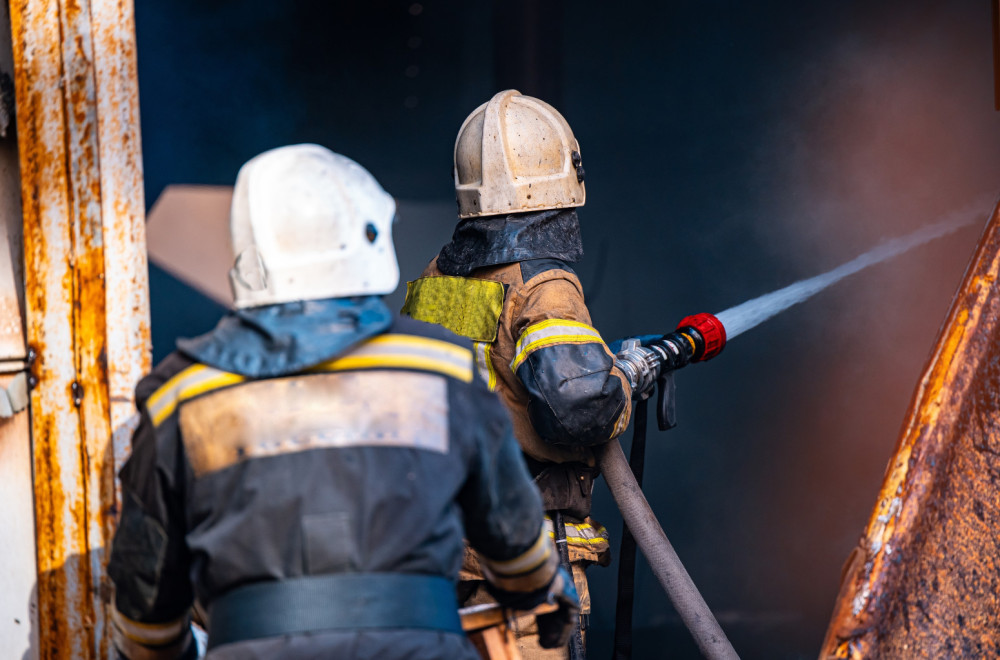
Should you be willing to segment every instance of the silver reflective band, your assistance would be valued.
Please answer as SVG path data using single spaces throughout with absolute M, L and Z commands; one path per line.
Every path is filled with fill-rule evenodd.
M 510 366 L 512 371 L 516 372 L 518 368 L 535 350 L 551 345 L 589 343 L 599 343 L 603 345 L 603 341 L 598 331 L 592 327 L 580 322 L 562 319 L 549 319 L 532 325 L 525 329 L 518 340 L 515 349 L 515 356 Z

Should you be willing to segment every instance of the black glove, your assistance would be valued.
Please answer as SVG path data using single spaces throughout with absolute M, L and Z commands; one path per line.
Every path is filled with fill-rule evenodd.
M 546 602 L 558 604 L 557 611 L 535 616 L 539 634 L 539 645 L 544 648 L 556 648 L 566 646 L 575 627 L 579 620 L 580 604 L 578 595 L 572 577 L 564 568 L 560 567 L 548 588 Z

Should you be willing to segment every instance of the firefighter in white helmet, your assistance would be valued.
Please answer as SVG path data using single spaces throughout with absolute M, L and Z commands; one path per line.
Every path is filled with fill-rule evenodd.
M 451 242 L 444 246 L 419 279 L 409 283 L 403 311 L 414 318 L 439 324 L 472 340 L 482 377 L 505 401 L 530 470 L 541 491 L 553 536 L 566 542 L 584 613 L 590 609 L 584 567 L 592 563 L 606 564 L 609 558 L 606 530 L 589 518 L 595 463 L 593 447 L 620 435 L 629 423 L 631 388 L 591 320 L 579 280 L 570 264 L 583 257 L 577 209 L 586 202 L 581 150 L 566 120 L 551 105 L 511 89 L 499 93 L 467 117 L 458 134 L 454 155 L 459 221 Z M 528 658 L 565 658 L 567 650 L 542 651 L 529 620 L 520 627 L 522 655 Z M 478 602 L 486 597 L 474 554 L 468 554 L 463 576 L 468 602 Z
M 121 473 L 123 508 L 108 569 L 115 586 L 114 634 L 119 655 L 132 659 L 194 657 L 188 614 L 195 598 L 209 610 L 208 658 L 347 658 L 474 659 L 478 656 L 460 628 L 455 591 L 465 536 L 481 553 L 492 590 L 507 604 L 527 609 L 546 599 L 559 604 L 558 610 L 538 619 L 550 645 L 566 639 L 579 606 L 570 577 L 558 567 L 557 553 L 544 528 L 540 498 L 523 463 L 505 409 L 476 374 L 469 342 L 441 328 L 391 314 L 379 297 L 397 287 L 398 271 L 390 233 L 396 204 L 368 172 L 352 160 L 315 145 L 296 145 L 265 152 L 240 169 L 232 204 L 233 288 L 237 309 L 207 335 L 185 341 L 136 388 L 141 421 L 133 439 L 133 453 Z

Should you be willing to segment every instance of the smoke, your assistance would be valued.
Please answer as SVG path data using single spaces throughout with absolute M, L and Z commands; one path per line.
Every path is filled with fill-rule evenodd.
M 864 528 L 911 397 L 975 244 L 979 231 L 968 225 L 930 243 L 924 240 L 956 227 L 935 221 L 961 208 L 959 220 L 980 220 L 989 214 L 1000 182 L 1000 134 L 992 105 L 989 11 L 985 4 L 937 3 L 886 3 L 881 7 L 866 6 L 788 67 L 790 78 L 773 89 L 778 118 L 759 142 L 755 231 L 774 279 L 767 287 L 829 270 L 827 275 L 800 283 L 723 320 L 736 334 L 764 319 L 757 313 L 789 306 L 867 265 L 896 253 L 891 262 L 858 274 L 766 324 L 731 349 L 727 360 L 747 350 L 739 368 L 756 369 L 756 383 L 743 382 L 735 395 L 744 398 L 731 432 L 758 449 L 732 489 L 745 494 L 740 506 L 746 512 L 741 549 L 749 559 L 739 558 L 734 573 L 767 576 L 747 579 L 759 607 L 777 609 L 793 602 L 806 621 L 800 628 L 818 643 L 836 595 L 840 568 Z M 834 269 L 875 244 L 876 250 Z M 911 236 L 912 241 L 886 241 L 892 236 Z

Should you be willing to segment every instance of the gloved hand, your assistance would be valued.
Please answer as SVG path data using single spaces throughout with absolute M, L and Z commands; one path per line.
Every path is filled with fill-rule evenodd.
M 579 616 L 580 602 L 573 580 L 565 568 L 559 567 L 554 576 L 547 586 L 530 592 L 514 592 L 497 589 L 488 579 L 487 588 L 493 597 L 504 607 L 523 612 L 532 610 L 544 604 L 557 604 L 557 610 L 536 616 L 536 621 L 539 631 L 539 644 L 545 648 L 553 648 L 566 645 Z
M 554 648 L 563 647 L 567 645 L 575 626 L 579 620 L 580 604 L 578 595 L 572 577 L 564 568 L 560 567 L 548 588 L 546 602 L 558 605 L 557 611 L 535 616 L 539 634 L 539 644 L 544 648 Z

